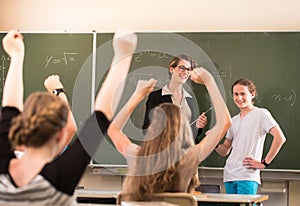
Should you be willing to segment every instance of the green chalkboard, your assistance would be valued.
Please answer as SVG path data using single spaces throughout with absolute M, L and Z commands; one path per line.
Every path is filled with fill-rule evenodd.
M 133 59 L 129 76 L 121 102 L 121 106 L 129 97 L 134 87 L 135 82 L 139 79 L 147 79 L 153 77 L 158 79 L 158 87 L 162 87 L 168 80 L 168 76 L 166 68 L 172 57 L 183 53 L 192 56 L 198 64 L 208 69 L 214 76 L 232 115 L 238 114 L 238 110 L 232 101 L 230 89 L 234 81 L 242 77 L 250 78 L 256 83 L 258 95 L 255 101 L 256 106 L 267 108 L 278 122 L 286 136 L 287 142 L 272 163 L 269 169 L 292 170 L 300 170 L 300 161 L 296 157 L 300 156 L 297 129 L 297 125 L 300 121 L 300 104 L 297 100 L 297 94 L 299 94 L 300 84 L 298 80 L 300 73 L 300 32 L 294 32 L 184 32 L 182 33 L 139 33 L 138 47 Z M 141 133 L 144 111 L 144 101 L 133 114 L 125 132 L 135 140 L 140 141 L 142 137 Z M 111 39 L 113 34 L 98 33 L 97 38 L 97 49 L 109 51 L 99 53 L 106 53 L 106 65 L 101 72 L 97 70 L 97 77 L 104 77 L 104 70 L 108 68 L 112 57 Z M 205 111 L 211 104 L 205 88 L 188 82 L 187 86 L 195 95 L 199 105 L 199 111 Z M 100 163 L 109 164 L 127 164 L 107 140 L 106 158 Z M 200 166 L 211 167 L 224 167 L 226 159 L 213 152 Z M 207 129 L 214 124 L 214 113 L 210 112 L 208 116 L 208 124 Z M 268 151 L 272 137 L 267 135 L 264 151 Z
M 158 80 L 157 89 L 165 85 L 168 81 L 168 72 L 167 67 L 170 60 L 181 53 L 188 53 L 181 50 L 173 49 L 181 37 L 175 34 L 161 33 L 138 33 L 138 45 L 132 60 L 130 71 L 126 80 L 126 85 L 118 109 L 119 109 L 123 106 L 134 91 L 137 81 L 141 79 L 148 79 L 152 77 Z M 97 50 L 96 83 L 95 87 L 98 88 L 101 84 L 112 61 L 113 52 L 111 39 L 112 41 L 113 34 L 109 33 L 99 33 L 97 36 Z M 144 116 L 146 98 L 136 109 L 133 113 L 129 121 L 124 128 L 125 133 L 130 137 L 133 142 L 140 143 L 143 139 L 142 127 Z M 94 163 L 105 165 L 126 165 L 126 160 L 120 155 L 111 142 L 109 138 L 101 144 L 101 148 L 98 150 L 98 154 L 94 158 Z M 199 107 L 203 106 L 203 110 L 209 107 L 208 98 L 207 101 L 201 101 Z M 193 86 L 189 85 L 187 89 L 191 91 L 193 90 Z M 190 47 L 187 44 L 186 49 L 190 51 Z M 190 40 L 188 44 L 193 44 Z M 204 95 L 200 95 L 202 100 L 203 96 Z
M 293 158 L 300 155 L 299 149 L 300 144 L 297 137 L 297 124 L 300 120 L 299 111 L 300 113 L 300 105 L 297 96 L 300 86 L 297 76 L 299 76 L 300 59 L 297 57 L 300 53 L 300 32 L 245 32 L 229 33 L 198 33 L 183 34 L 181 35 L 192 40 L 203 49 L 214 63 L 223 81 L 224 88 L 226 92 L 227 104 L 232 115 L 239 113 L 232 100 L 230 91 L 231 86 L 235 80 L 241 77 L 246 77 L 252 79 L 255 83 L 257 87 L 258 93 L 255 103 L 257 107 L 264 107 L 269 110 L 280 125 L 288 140 L 278 155 L 271 164 L 270 169 L 296 170 L 300 170 L 300 161 Z M 225 159 L 214 153 L 207 160 L 202 163 L 203 166 L 212 167 L 223 167 L 225 163 Z M 268 136 L 265 144 L 264 157 L 271 143 L 272 137 Z
M 300 84 L 298 80 L 300 64 L 300 32 L 192 32 L 170 33 L 150 32 L 152 33 L 138 33 L 138 46 L 133 58 L 130 71 L 119 107 L 123 106 L 134 90 L 136 82 L 140 79 L 148 79 L 152 77 L 158 79 L 157 89 L 165 85 L 168 81 L 168 73 L 166 68 L 172 57 L 181 54 L 186 54 L 192 56 L 198 64 L 208 69 L 214 76 L 232 115 L 238 114 L 238 110 L 232 100 L 230 90 L 232 83 L 240 77 L 246 77 L 251 79 L 256 83 L 258 94 L 255 105 L 267 108 L 278 122 L 286 136 L 287 141 L 278 155 L 271 164 L 270 169 L 290 170 L 300 170 L 300 161 L 295 158 L 300 156 L 299 148 L 300 144 L 297 137 L 297 125 L 300 121 L 300 104 L 296 97 L 299 93 Z M 26 54 L 24 67 L 25 97 L 31 92 L 38 90 L 43 90 L 43 81 L 46 76 L 53 73 L 60 74 L 67 91 L 77 123 L 80 127 L 92 109 L 92 101 L 102 82 L 112 62 L 113 52 L 111 41 L 114 34 L 108 33 L 97 33 L 94 39 L 95 33 L 87 34 L 47 33 L 25 33 Z M 115 149 L 107 137 L 94 159 L 94 163 L 106 165 L 125 165 L 126 161 Z M 145 100 L 137 107 L 125 128 L 125 133 L 138 143 L 143 140 L 141 129 L 144 116 Z M 199 113 L 210 107 L 210 101 L 205 87 L 189 82 L 185 87 L 196 96 L 199 108 Z M 2 97 L 2 90 L 10 59 L 0 46 L 0 93 Z M 207 167 L 224 167 L 226 159 L 213 152 L 201 165 Z M 208 113 L 208 124 L 207 129 L 214 124 L 214 111 Z M 265 152 L 269 148 L 272 137 L 268 136 L 265 145 Z M 93 43 L 96 43 L 96 50 L 93 57 Z M 4 33 L 0 33 L 0 38 L 4 37 Z
M 23 33 L 25 45 L 24 76 L 24 99 L 31 93 L 37 91 L 45 91 L 43 84 L 46 77 L 52 74 L 59 74 L 62 82 L 63 82 L 66 92 L 74 113 L 78 126 L 80 127 L 91 111 L 91 84 L 92 60 L 91 55 L 93 51 L 93 33 Z M 0 74 L 1 78 L 1 99 L 2 97 L 2 90 L 10 60 L 9 56 L 3 51 L 2 42 L 1 42 L 0 54 L 1 58 Z M 5 33 L 0 33 L 1 40 L 4 37 Z

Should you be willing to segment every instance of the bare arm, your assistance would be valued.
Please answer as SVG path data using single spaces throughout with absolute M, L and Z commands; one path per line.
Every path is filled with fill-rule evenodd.
M 7 74 L 3 91 L 2 105 L 3 107 L 8 106 L 12 106 L 18 108 L 21 112 L 23 109 L 23 97 L 24 93 L 23 78 L 23 68 L 24 54 L 25 52 L 23 38 L 21 34 L 14 30 L 13 30 L 8 32 L 8 33 L 3 39 L 3 45 L 4 49 L 11 58 L 9 69 Z
M 270 163 L 276 156 L 284 143 L 285 143 L 286 139 L 282 131 L 279 126 L 275 126 L 270 130 L 270 134 L 273 136 L 273 140 L 270 148 L 268 153 L 267 154 L 265 158 L 266 163 Z
M 119 152 L 124 155 L 125 150 L 129 146 L 131 142 L 127 136 L 122 132 L 122 130 L 129 117 L 138 104 L 152 91 L 157 81 L 153 79 L 148 80 L 150 81 L 146 81 L 140 80 L 137 85 L 136 90 L 134 93 L 125 105 L 120 111 L 117 115 L 116 117 L 111 124 L 108 130 L 108 134 L 111 139 Z
M 279 126 L 272 127 L 269 133 L 273 136 L 273 140 L 270 148 L 265 158 L 265 162 L 268 164 L 270 164 L 273 159 L 275 158 L 279 151 L 282 146 L 286 140 L 286 139 L 282 131 Z M 257 160 L 252 157 L 246 157 L 243 161 L 243 165 L 248 168 L 257 169 L 264 169 L 266 166 L 259 160 Z
M 206 87 L 210 96 L 216 115 L 216 123 L 212 129 L 206 135 L 197 146 L 200 152 L 199 155 L 199 160 L 202 161 L 213 151 L 218 143 L 224 136 L 227 131 L 231 125 L 231 118 L 229 112 L 221 94 L 220 93 L 215 81 L 211 74 L 203 68 L 196 68 L 191 74 L 191 79 L 197 83 L 204 84 Z
M 107 76 L 101 87 L 101 88 L 97 95 L 95 102 L 95 111 L 102 111 L 106 116 L 110 120 L 111 120 L 120 100 L 125 85 L 125 81 L 129 70 L 132 58 L 134 52 L 137 44 L 137 35 L 129 31 L 122 31 L 118 30 L 114 36 L 113 41 L 114 55 L 111 67 Z
M 77 130 L 77 128 L 75 120 L 72 112 L 69 106 L 69 111 L 67 123 L 65 127 L 65 135 L 63 139 L 65 141 L 61 141 L 61 145 L 59 147 L 59 152 L 61 152 L 70 142 L 75 134 Z M 53 90 L 57 89 L 64 88 L 62 84 L 58 75 L 51 75 L 47 77 L 44 82 L 44 85 L 48 92 L 52 93 L 54 91 Z M 68 100 L 66 95 L 64 92 L 60 92 L 62 93 L 59 93 L 58 97 L 68 105 Z
M 232 146 L 232 140 L 231 140 L 227 138 L 225 138 L 224 142 L 222 144 L 218 144 L 216 149 L 215 150 L 218 154 L 224 157 L 228 155 L 230 153 Z

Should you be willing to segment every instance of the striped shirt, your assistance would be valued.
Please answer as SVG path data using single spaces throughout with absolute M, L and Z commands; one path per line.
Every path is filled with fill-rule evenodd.
M 22 187 L 16 187 L 11 181 L 11 177 L 7 174 L 0 174 L 0 204 L 7 205 L 27 205 L 31 204 L 44 205 L 77 205 L 76 199 L 72 195 L 68 195 L 64 193 L 59 191 L 49 182 L 42 176 L 38 175 L 28 184 Z
M 10 161 L 12 158 L 16 158 L 8 138 L 8 133 L 11 126 L 11 120 L 20 114 L 19 110 L 13 107 L 5 107 L 1 110 L 0 129 L 0 205 L 47 205 L 68 206 L 77 205 L 76 197 L 73 195 L 76 187 L 87 165 L 90 161 L 90 154 L 93 155 L 101 142 L 103 136 L 99 135 L 103 130 L 105 133 L 110 123 L 102 112 L 95 112 L 85 124 L 79 134 L 79 138 L 64 152 L 51 162 L 45 165 L 38 175 L 35 176 L 30 182 L 23 186 L 19 187 L 16 185 L 8 170 Z M 86 148 L 89 153 L 86 152 L 85 148 Z

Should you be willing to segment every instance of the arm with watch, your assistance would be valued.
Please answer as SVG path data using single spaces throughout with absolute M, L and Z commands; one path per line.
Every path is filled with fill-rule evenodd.
M 269 151 L 270 154 L 266 154 L 268 155 L 263 159 L 261 161 L 257 160 L 255 160 L 252 156 L 246 157 L 243 161 L 243 165 L 249 169 L 263 169 L 269 166 L 271 161 L 272 160 L 273 160 L 276 155 L 274 157 L 273 155 L 273 154 L 272 145 Z M 219 144 L 215 147 L 215 151 L 220 155 L 224 157 L 228 155 L 229 155 L 230 152 L 232 147 L 232 140 L 227 138 L 225 138 L 224 142 Z M 270 159 L 271 154 L 273 157 L 271 158 Z M 274 144 L 276 144 L 275 142 Z M 274 147 L 275 149 L 275 146 Z M 279 152 L 279 149 L 278 150 Z
M 286 139 L 282 131 L 278 125 L 273 127 L 272 127 L 269 132 L 273 137 L 272 143 L 268 152 L 266 156 L 260 161 L 256 160 L 251 157 L 248 157 L 243 160 L 243 164 L 248 166 L 247 167 L 247 168 L 254 169 L 263 169 L 269 166 L 280 150 L 283 144 L 285 143 Z
M 273 138 L 272 143 L 268 152 L 266 156 L 261 162 L 264 166 L 264 167 L 268 167 L 273 159 L 274 159 L 280 150 L 283 144 L 285 143 L 286 139 L 280 127 L 277 125 L 270 129 L 269 133 L 273 136 Z
M 44 85 L 48 92 L 52 93 L 52 94 L 57 96 L 63 100 L 67 105 L 69 105 L 67 97 L 63 86 L 58 75 L 51 75 L 47 77 L 44 82 Z M 62 147 L 63 148 L 59 148 L 60 151 L 64 151 L 63 150 L 70 142 L 75 134 L 77 130 L 77 128 L 75 120 L 72 112 L 69 106 L 69 113 L 68 118 L 65 135 L 64 138 L 65 142 Z

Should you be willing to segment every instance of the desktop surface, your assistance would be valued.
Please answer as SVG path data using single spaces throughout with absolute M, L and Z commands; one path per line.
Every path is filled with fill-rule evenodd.
M 198 195 L 194 193 L 194 197 L 197 199 L 198 205 L 211 205 L 209 206 L 215 205 L 229 206 L 233 205 L 238 206 L 236 205 L 245 206 L 251 206 L 257 203 L 265 201 L 269 199 L 269 195 L 248 195 L 228 194 L 224 194 L 202 193 Z M 93 206 L 102 205 L 116 205 L 116 200 L 117 196 L 120 191 L 109 191 L 93 190 L 89 190 L 84 189 L 84 190 L 76 190 L 77 195 L 78 205 L 84 205 L 89 204 Z

